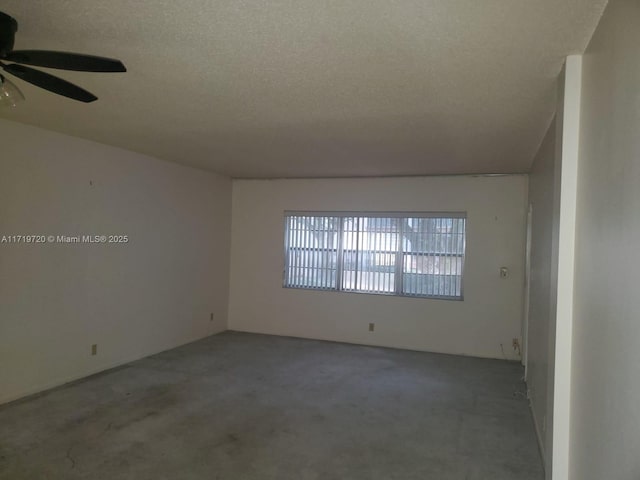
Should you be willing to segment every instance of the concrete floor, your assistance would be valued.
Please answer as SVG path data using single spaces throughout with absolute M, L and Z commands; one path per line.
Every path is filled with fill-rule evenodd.
M 0 479 L 25 479 L 246 480 L 360 480 L 450 480 L 543 480 L 543 473 L 527 403 L 522 394 L 521 367 L 515 363 L 260 335 L 226 332 L 0 408 Z

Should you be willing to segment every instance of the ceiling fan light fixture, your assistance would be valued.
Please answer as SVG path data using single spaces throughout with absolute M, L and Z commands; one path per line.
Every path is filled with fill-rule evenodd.
M 15 107 L 19 103 L 25 100 L 24 96 L 18 87 L 11 82 L 2 75 L 0 75 L 0 107 Z

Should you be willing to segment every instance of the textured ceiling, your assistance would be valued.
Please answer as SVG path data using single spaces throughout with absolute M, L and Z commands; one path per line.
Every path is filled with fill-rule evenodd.
M 554 80 L 566 55 L 583 52 L 607 0 L 273 0 L 267 1 L 223 0 L 3 0 L 0 9 L 20 21 L 15 47 L 65 50 L 120 58 L 130 70 L 124 74 L 98 74 L 47 70 L 93 91 L 101 100 L 87 105 L 50 94 L 14 79 L 28 99 L 16 109 L 0 111 L 2 117 L 238 177 L 285 177 L 454 174 L 526 172 L 554 111 Z

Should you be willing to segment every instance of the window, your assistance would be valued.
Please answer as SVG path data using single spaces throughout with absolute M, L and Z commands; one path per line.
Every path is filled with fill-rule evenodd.
M 462 299 L 462 281 L 464 261 L 466 213 L 348 213 L 285 212 L 285 258 L 284 287 L 452 299 Z

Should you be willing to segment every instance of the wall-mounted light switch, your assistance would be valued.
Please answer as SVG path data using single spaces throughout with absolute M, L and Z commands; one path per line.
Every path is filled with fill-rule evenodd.
M 97 344 L 92 344 L 91 349 L 91 355 L 93 356 L 97 355 Z
M 369 323 L 369 331 L 372 332 L 375 330 L 375 323 Z
M 506 267 L 501 267 L 500 270 L 500 278 L 504 278 L 503 279 L 508 277 L 508 268 Z

